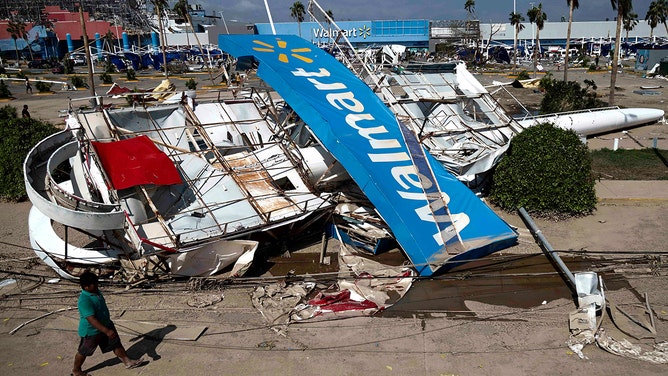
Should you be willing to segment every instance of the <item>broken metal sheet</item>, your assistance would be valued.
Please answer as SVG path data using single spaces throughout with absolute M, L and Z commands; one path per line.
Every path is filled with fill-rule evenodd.
M 236 262 L 238 263 L 242 256 L 246 256 L 241 264 L 236 269 L 235 274 L 249 267 L 245 264 L 252 262 L 254 254 L 257 249 L 259 243 L 257 241 L 243 240 L 221 240 L 197 248 L 191 252 L 186 251 L 170 255 L 170 260 L 169 264 L 172 275 L 177 276 L 186 276 L 190 277 L 199 276 L 210 276 L 217 273 Z
M 359 248 L 364 249 L 374 254 L 378 254 L 396 246 L 396 242 L 385 225 L 375 211 L 365 207 L 360 207 L 355 204 L 346 202 L 338 205 L 335 209 L 335 213 L 341 218 L 336 223 L 327 228 L 328 235 Z
M 195 106 L 194 113 L 206 133 L 216 146 L 223 147 L 230 147 L 234 145 L 244 145 L 248 139 L 255 143 L 254 144 L 262 146 L 263 143 L 268 141 L 275 134 L 266 125 L 266 115 L 262 113 L 255 103 L 250 100 L 243 101 L 233 101 L 206 103 L 200 103 Z
M 316 285 L 311 282 L 300 282 L 288 284 L 284 282 L 276 282 L 276 283 L 264 286 L 257 287 L 251 294 L 251 300 L 254 307 L 259 310 L 262 316 L 269 326 L 279 334 L 283 333 L 291 321 L 291 316 L 294 309 L 307 295 Z
M 582 272 L 574 274 L 575 280 L 575 285 L 578 297 L 578 306 L 581 308 L 585 308 L 593 303 L 598 308 L 604 306 L 605 297 L 601 287 L 599 291 L 599 276 L 594 272 Z
M 411 127 L 419 136 L 420 140 L 433 156 L 461 181 L 465 182 L 471 188 L 475 188 L 484 183 L 487 173 L 500 159 L 507 149 L 511 138 L 522 130 L 521 126 L 507 114 L 492 97 L 490 93 L 468 72 L 463 64 L 453 65 L 452 71 L 439 73 L 394 73 L 383 75 L 381 79 L 371 79 L 376 73 L 366 79 L 372 87 L 378 86 L 375 91 L 397 116 L 402 121 Z
M 589 330 L 593 332 L 596 328 L 596 309 L 594 305 L 590 305 L 582 307 L 574 311 L 569 314 L 569 328 L 572 332 L 576 332 L 585 330 Z

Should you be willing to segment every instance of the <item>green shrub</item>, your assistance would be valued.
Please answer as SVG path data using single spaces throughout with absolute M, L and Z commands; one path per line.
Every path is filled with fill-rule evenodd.
M 4 81 L 5 80 L 0 80 L 0 98 L 11 98 L 12 96 L 12 94 L 7 86 Z
M 33 146 L 46 137 L 58 131 L 52 124 L 33 119 L 17 118 L 15 108 L 12 112 L 6 106 L 0 110 L 0 113 L 7 114 L 14 114 L 10 117 L 0 116 L 0 199 L 16 201 L 25 200 L 27 196 L 25 190 L 23 175 L 23 163 L 26 156 Z
M 111 61 L 107 59 L 104 63 L 104 73 L 113 73 L 116 71 L 115 66 Z
M 529 74 L 526 70 L 522 70 L 518 75 L 517 78 L 518 80 L 522 80 L 529 79 L 531 78 Z
M 593 80 L 585 80 L 586 87 L 582 88 L 578 82 L 572 81 L 555 80 L 550 72 L 540 80 L 540 86 L 545 90 L 545 94 L 541 100 L 540 113 L 545 114 L 604 107 L 608 104 L 597 98 L 595 90 L 597 88 Z
M 82 88 L 80 87 L 88 88 L 88 84 L 86 82 L 82 77 L 75 75 L 76 76 L 72 76 L 71 79 L 72 85 L 76 88 Z
M 196 90 L 198 83 L 192 78 L 189 79 L 189 80 L 185 82 L 185 86 L 190 90 Z
M 134 70 L 130 68 L 131 69 L 127 69 L 126 74 L 127 81 L 128 80 L 136 80 L 136 74 Z
M 564 215 L 582 215 L 589 214 L 595 209 L 596 198 L 591 168 L 591 158 L 586 147 L 574 132 L 561 129 L 550 124 L 544 123 L 526 129 L 512 140 L 508 153 L 500 162 L 493 173 L 493 181 L 489 197 L 492 202 L 504 210 L 511 211 L 524 207 L 528 212 L 545 217 Z
M 112 84 L 113 82 L 112 76 L 109 73 L 105 72 L 101 74 L 100 75 L 99 77 L 103 84 Z
M 10 105 L 6 105 L 0 108 L 0 119 L 9 119 L 16 118 L 17 116 L 17 112 L 16 108 Z
M 37 81 L 35 85 L 39 93 L 46 93 L 51 92 L 52 83 L 40 81 Z
M 591 60 L 587 55 L 581 55 L 582 57 L 582 66 L 586 66 L 585 67 L 589 64 L 590 64 Z
M 598 66 L 596 64 L 592 63 L 589 66 L 588 70 L 591 71 L 596 71 L 598 70 Z
M 21 70 L 19 70 L 16 76 L 18 78 L 22 79 L 26 79 L 27 77 L 23 71 Z

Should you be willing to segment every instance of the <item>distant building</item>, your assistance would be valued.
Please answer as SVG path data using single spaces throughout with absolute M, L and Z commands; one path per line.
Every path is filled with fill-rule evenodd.
M 20 55 L 24 58 L 32 57 L 37 59 L 60 58 L 71 48 L 78 48 L 83 46 L 83 35 L 79 13 L 70 12 L 62 9 L 58 6 L 47 6 L 43 10 L 44 19 L 48 20 L 48 23 L 25 23 L 25 28 L 27 35 L 27 39 L 20 38 L 16 39 L 16 49 L 13 39 L 7 29 L 9 20 L 0 20 L 0 51 L 4 58 L 16 59 L 15 52 L 17 47 Z M 102 36 L 111 31 L 118 39 L 123 34 L 123 28 L 119 26 L 113 26 L 109 22 L 91 19 L 88 12 L 84 12 L 83 17 L 86 23 L 86 30 L 89 40 L 93 41 L 96 33 Z M 68 36 L 71 41 L 71 46 L 67 44 Z
M 365 21 L 341 21 L 336 23 L 350 41 L 354 48 L 362 48 L 373 45 L 400 44 L 413 49 L 427 49 L 433 53 L 437 44 L 449 44 L 469 46 L 477 45 L 481 46 L 488 44 L 491 34 L 492 42 L 512 47 L 514 42 L 514 27 L 509 23 L 481 23 L 477 20 L 367 20 Z M 572 22 L 571 40 L 584 46 L 586 44 L 593 49 L 595 44 L 609 44 L 615 38 L 616 21 L 597 21 L 593 22 Z M 314 22 L 274 23 L 277 34 L 289 34 L 300 35 L 316 44 L 327 41 L 327 36 L 333 32 L 333 28 L 323 27 Z M 540 32 L 540 44 L 544 49 L 548 46 L 565 47 L 568 22 L 546 22 L 544 27 Z M 649 42 L 650 29 L 646 21 L 640 19 L 638 24 L 628 35 L 628 43 Z M 522 47 L 533 45 L 535 34 L 535 25 L 525 22 L 518 36 L 518 44 Z M 271 25 L 267 23 L 257 23 L 255 29 L 257 34 L 272 34 Z M 660 24 L 653 32 L 655 41 L 668 37 L 664 27 Z M 622 29 L 622 39 L 626 43 L 626 32 Z
M 616 21 L 593 21 L 591 22 L 573 22 L 571 30 L 571 45 L 575 41 L 575 46 L 587 44 L 593 49 L 595 44 L 602 44 L 614 42 L 616 30 Z M 622 29 L 621 36 L 622 42 L 635 43 L 647 42 L 651 43 L 668 37 L 662 23 L 653 30 L 654 41 L 649 40 L 651 30 L 646 21 L 640 19 L 638 23 L 628 34 L 628 40 L 626 40 L 626 31 Z M 540 45 L 545 48 L 552 46 L 565 47 L 567 34 L 568 22 L 545 22 L 544 27 L 540 32 Z M 493 32 L 492 41 L 512 47 L 514 39 L 514 27 L 509 23 L 486 23 L 480 25 L 482 39 L 487 41 Z M 535 35 L 535 25 L 526 22 L 522 24 L 524 28 L 518 35 L 518 46 L 532 46 Z
M 126 30 L 147 32 L 148 28 L 146 13 L 141 9 L 146 9 L 146 3 L 151 0 L 139 0 L 133 1 L 121 0 L 7 0 L 3 0 L 0 4 L 0 19 L 16 19 L 25 22 L 30 22 L 41 23 L 37 20 L 48 21 L 43 10 L 47 7 L 51 6 L 55 6 L 65 11 L 78 14 L 80 3 L 83 7 L 83 11 L 88 13 L 91 19 L 96 20 L 104 20 L 113 22 L 116 20 L 123 25 Z
M 340 21 L 336 23 L 355 48 L 364 48 L 370 46 L 396 44 L 401 44 L 410 49 L 429 50 L 430 24 L 428 20 L 381 20 L 375 21 L 367 20 L 365 21 Z M 327 42 L 330 35 L 336 34 L 336 30 L 325 23 L 321 26 L 315 22 L 288 23 L 275 23 L 276 34 L 288 34 L 297 35 L 316 44 Z M 272 34 L 271 25 L 267 23 L 254 24 L 257 34 Z

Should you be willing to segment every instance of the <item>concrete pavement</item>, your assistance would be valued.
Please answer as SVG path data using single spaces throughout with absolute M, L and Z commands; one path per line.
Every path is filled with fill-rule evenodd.
M 668 180 L 640 181 L 612 180 L 601 180 L 596 182 L 596 194 L 599 201 L 612 200 L 668 200 Z

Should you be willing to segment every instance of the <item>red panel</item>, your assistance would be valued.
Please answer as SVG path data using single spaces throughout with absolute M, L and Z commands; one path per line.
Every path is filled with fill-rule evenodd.
M 91 142 L 114 188 L 118 190 L 144 184 L 165 185 L 178 184 L 182 182 L 179 174 L 174 164 L 165 153 L 159 150 L 147 136 L 140 136 L 132 138 L 113 142 Z

